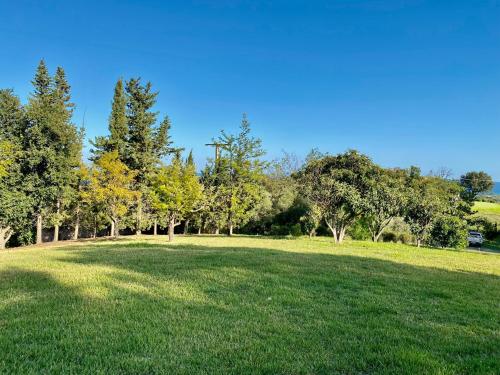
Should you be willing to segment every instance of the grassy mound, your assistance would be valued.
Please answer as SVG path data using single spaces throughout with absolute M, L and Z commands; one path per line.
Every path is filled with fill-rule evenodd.
M 168 373 L 301 374 L 363 373 L 403 374 L 430 373 L 449 374 L 496 373 L 500 367 L 500 307 L 500 254 L 463 251 L 419 249 L 403 245 L 351 242 L 337 248 L 327 239 L 276 239 L 244 237 L 185 237 L 170 245 L 163 239 L 129 239 L 117 241 L 86 242 L 56 247 L 19 249 L 0 252 L 0 373 L 75 373 L 102 374 L 119 373 L 142 374 Z

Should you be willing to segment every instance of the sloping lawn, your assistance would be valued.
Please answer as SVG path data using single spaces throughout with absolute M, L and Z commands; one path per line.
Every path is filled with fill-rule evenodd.
M 500 224 L 500 204 L 498 203 L 482 202 L 475 202 L 473 208 L 473 209 L 479 213 L 475 215 L 488 218 L 491 221 Z
M 327 238 L 290 240 L 252 237 L 180 237 L 171 245 L 162 237 L 115 241 L 85 242 L 62 246 L 4 251 L 0 253 L 0 373 L 157 374 L 429 374 L 498 374 L 500 369 L 500 254 L 415 248 L 403 245 L 351 242 L 336 248 Z

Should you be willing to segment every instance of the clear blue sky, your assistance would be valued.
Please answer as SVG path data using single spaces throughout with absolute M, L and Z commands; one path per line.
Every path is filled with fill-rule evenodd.
M 202 162 L 212 152 L 203 145 L 221 129 L 236 130 L 242 112 L 247 112 L 257 135 L 263 139 L 269 158 L 277 157 L 282 149 L 303 156 L 313 147 L 333 153 L 356 147 L 384 166 L 421 166 L 424 172 L 444 166 L 451 168 L 456 176 L 468 170 L 483 169 L 500 181 L 500 2 L 491 0 L 409 1 L 396 0 L 264 1 L 12 1 L 0 0 L 0 87 L 12 87 L 24 100 L 31 89 L 29 83 L 39 59 L 44 58 L 53 72 L 57 65 L 63 66 L 68 74 L 77 108 L 74 121 L 80 125 L 85 110 L 88 137 L 106 133 L 113 87 L 117 77 L 141 76 L 151 81 L 160 92 L 157 109 L 173 120 L 172 136 L 177 145 L 193 148 L 198 162 Z

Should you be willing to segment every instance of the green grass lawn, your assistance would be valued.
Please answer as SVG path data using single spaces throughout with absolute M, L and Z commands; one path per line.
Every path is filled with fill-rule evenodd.
M 489 219 L 493 222 L 500 224 L 500 203 L 480 202 L 475 202 L 474 205 L 473 210 L 478 211 L 477 215 L 480 216 L 485 217 Z
M 405 245 L 352 242 L 336 247 L 327 239 L 276 239 L 253 237 L 179 237 L 174 244 L 166 244 L 164 237 L 115 241 L 85 242 L 55 247 L 17 249 L 0 252 L 0 373 L 157 374 L 373 374 L 498 374 L 500 369 L 500 254 L 465 251 L 419 249 Z

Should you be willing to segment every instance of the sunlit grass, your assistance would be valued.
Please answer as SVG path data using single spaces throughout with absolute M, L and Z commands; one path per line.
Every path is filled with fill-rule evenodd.
M 173 245 L 163 239 L 144 236 L 116 241 L 83 242 L 69 245 L 25 248 L 0 252 L 0 373 L 129 373 L 133 374 L 172 373 L 266 373 L 273 374 L 390 373 L 394 374 L 439 373 L 497 373 L 500 363 L 500 307 L 500 254 L 478 252 L 424 249 L 397 244 L 351 242 L 335 247 L 329 238 L 276 239 L 257 237 L 179 237 Z
M 475 215 L 488 218 L 491 221 L 500 224 L 500 203 L 480 202 L 475 202 L 473 208 L 478 213 Z

